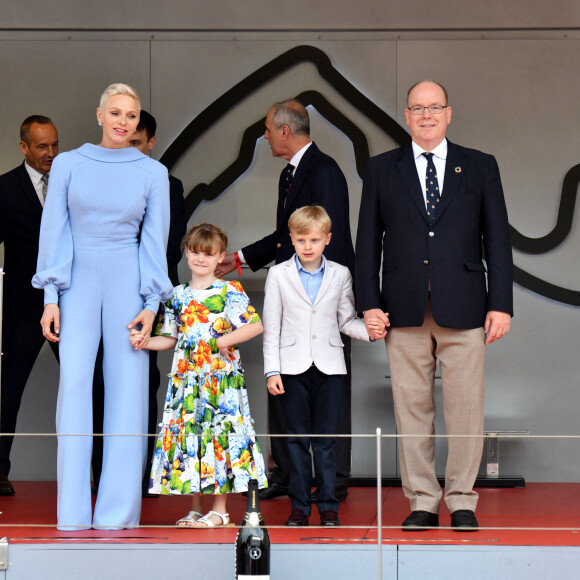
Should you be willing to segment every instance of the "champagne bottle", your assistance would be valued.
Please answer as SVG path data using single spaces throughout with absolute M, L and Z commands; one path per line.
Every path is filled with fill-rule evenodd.
M 270 580 L 270 539 L 259 509 L 258 494 L 258 480 L 251 479 L 248 486 L 247 508 L 236 538 L 236 580 L 243 580 L 258 579 Z

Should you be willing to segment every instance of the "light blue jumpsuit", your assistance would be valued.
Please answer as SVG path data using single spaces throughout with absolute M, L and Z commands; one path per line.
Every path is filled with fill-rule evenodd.
M 60 436 L 66 434 L 92 433 L 92 386 L 94 365 L 99 342 L 103 338 L 105 395 L 104 434 L 142 434 L 147 432 L 148 351 L 134 351 L 130 343 L 127 325 L 144 307 L 156 313 L 160 302 L 170 298 L 172 286 L 167 274 L 166 251 L 169 223 L 169 182 L 166 168 L 133 148 L 110 149 L 86 143 L 78 149 L 59 155 L 53 163 L 41 227 L 37 274 L 33 279 L 33 286 L 45 289 L 45 304 L 58 303 L 60 307 L 60 380 L 56 418 L 58 438 L 57 490 L 58 529 L 86 529 L 92 526 L 113 529 L 139 525 L 141 505 L 141 481 L 147 445 L 145 437 L 104 437 L 103 466 L 95 510 L 92 518 L 90 482 L 92 436 Z

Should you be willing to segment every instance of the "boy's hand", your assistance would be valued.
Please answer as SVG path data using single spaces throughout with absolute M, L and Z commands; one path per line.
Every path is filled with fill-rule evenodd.
M 280 395 L 285 393 L 281 377 L 281 375 L 273 375 L 267 378 L 267 388 L 269 393 L 274 396 Z
M 364 312 L 364 319 L 366 328 L 369 335 L 372 339 L 377 340 L 384 338 L 387 334 L 387 329 L 390 325 L 390 322 L 388 318 L 388 313 L 383 312 L 381 309 L 371 309 Z

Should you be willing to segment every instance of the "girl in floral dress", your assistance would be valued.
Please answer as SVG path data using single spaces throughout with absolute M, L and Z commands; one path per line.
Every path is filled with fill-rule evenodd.
M 166 304 L 154 337 L 143 343 L 138 332 L 131 332 L 131 341 L 135 349 L 166 350 L 176 347 L 173 361 L 160 431 L 153 460 L 150 484 L 150 493 L 173 494 L 194 494 L 192 510 L 176 525 L 194 527 L 211 527 L 229 524 L 229 516 L 226 510 L 227 493 L 246 491 L 249 479 L 257 479 L 260 487 L 267 487 L 263 458 L 255 436 L 237 344 L 249 340 L 262 332 L 262 323 L 239 282 L 216 279 L 214 273 L 216 266 L 224 259 L 228 238 L 221 229 L 210 224 L 200 224 L 190 229 L 182 242 L 192 275 L 191 282 L 174 288 L 172 297 Z M 213 495 L 212 509 L 203 516 L 202 495 Z

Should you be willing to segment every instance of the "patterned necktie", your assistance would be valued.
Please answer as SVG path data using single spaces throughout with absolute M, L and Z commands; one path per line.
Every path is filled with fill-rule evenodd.
M 43 199 L 46 200 L 46 198 L 48 186 L 49 175 L 48 174 L 44 174 L 41 179 L 42 183 L 42 191 Z
M 294 167 L 292 164 L 288 163 L 288 164 L 282 173 L 282 179 L 283 179 L 285 195 L 284 200 L 284 206 L 285 206 L 288 198 L 292 183 L 293 179 L 293 175 Z
M 440 195 L 438 179 L 435 166 L 433 160 L 433 153 L 428 153 L 424 152 L 423 154 L 427 160 L 427 167 L 425 179 L 426 179 L 426 206 L 427 214 L 430 224 L 433 224 L 437 205 L 440 201 Z

